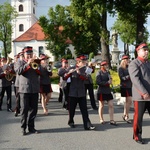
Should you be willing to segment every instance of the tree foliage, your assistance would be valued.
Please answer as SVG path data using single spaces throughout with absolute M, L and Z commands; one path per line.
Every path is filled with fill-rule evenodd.
M 146 23 L 148 15 L 150 12 L 150 4 L 149 0 L 131 0 L 127 1 L 119 0 L 115 0 L 115 9 L 118 11 L 119 15 L 119 20 L 127 25 L 125 28 L 123 27 L 126 31 L 127 27 L 129 27 L 128 30 L 132 32 L 131 33 L 127 32 L 127 34 L 125 33 L 122 34 L 126 34 L 125 38 L 122 37 L 122 41 L 123 40 L 126 42 L 131 43 L 135 42 L 135 45 L 136 45 L 146 40 L 147 40 L 147 31 L 144 25 Z M 129 35 L 129 34 L 134 34 L 132 35 L 136 37 L 134 42 L 134 37 L 131 35 L 130 37 L 132 37 L 131 40 L 130 41 L 127 39 Z M 124 32 L 126 32 L 125 30 Z
M 3 50 L 2 54 L 6 57 L 7 57 L 7 53 L 10 53 L 11 51 L 11 39 L 12 29 L 13 25 L 11 21 L 16 18 L 17 14 L 17 13 L 13 7 L 7 2 L 2 5 L 0 5 L 0 41 L 2 41 L 3 45 Z
M 65 7 L 58 5 L 55 8 L 55 9 L 51 7 L 49 10 L 48 15 L 49 19 L 48 20 L 45 16 L 41 16 L 39 20 L 39 24 L 41 25 L 46 36 L 47 45 L 47 49 L 49 49 L 51 53 L 55 56 L 56 60 L 57 60 L 61 57 L 65 57 L 66 53 L 65 52 L 66 49 L 69 45 L 69 43 L 67 43 L 68 33 L 67 31 L 69 27 L 68 25 L 69 25 L 71 21 L 69 15 L 68 11 L 65 10 Z

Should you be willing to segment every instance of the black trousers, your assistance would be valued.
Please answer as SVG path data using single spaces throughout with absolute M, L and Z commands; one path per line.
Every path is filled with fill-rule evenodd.
M 62 88 L 59 88 L 59 93 L 58 102 L 62 102 L 63 98 L 63 93 Z
M 96 105 L 95 96 L 94 98 L 94 93 L 93 84 L 85 84 L 85 90 L 87 94 L 87 90 L 89 95 L 92 108 L 98 107 Z
M 35 126 L 34 121 L 37 114 L 38 108 L 38 93 L 20 93 L 21 109 L 21 128 L 25 130 L 27 127 L 28 124 L 28 129 L 30 130 L 34 129 Z
M 20 112 L 20 107 L 21 109 L 20 102 L 20 96 L 18 91 L 19 89 L 19 87 L 15 87 L 14 85 L 14 90 L 16 99 L 16 103 L 15 110 L 16 112 Z
M 69 95 L 70 83 L 66 83 L 68 84 L 63 88 L 63 107 L 68 109 Z
M 81 112 L 84 125 L 84 128 L 87 128 L 91 126 L 91 123 L 88 116 L 87 105 L 86 97 L 79 97 L 81 98 L 75 97 L 70 97 L 69 100 L 69 119 L 68 124 L 73 123 L 74 123 L 75 109 L 76 109 L 77 103 L 79 103 L 79 107 Z
M 133 128 L 133 135 L 135 140 L 138 140 L 140 134 L 141 137 L 142 132 L 142 128 L 143 116 L 146 110 L 148 110 L 148 111 L 150 115 L 150 101 L 134 101 L 134 113 Z
M 7 99 L 7 111 L 9 108 L 10 110 L 12 106 L 11 97 L 12 90 L 11 85 L 10 86 L 4 87 L 2 87 L 2 90 L 0 94 L 0 109 L 2 107 L 4 95 L 6 91 Z

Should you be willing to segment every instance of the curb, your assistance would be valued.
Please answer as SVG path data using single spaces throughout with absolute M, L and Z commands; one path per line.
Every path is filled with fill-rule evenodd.
M 114 100 L 117 104 L 118 105 L 124 105 L 125 99 L 123 96 L 122 98 L 120 93 L 114 93 L 113 96 L 114 96 Z M 57 84 L 51 84 L 53 92 L 58 93 L 59 93 L 59 85 Z M 95 89 L 94 91 L 95 99 L 97 99 L 97 95 L 96 97 L 97 94 L 97 90 Z M 89 99 L 89 95 L 87 93 L 87 99 Z

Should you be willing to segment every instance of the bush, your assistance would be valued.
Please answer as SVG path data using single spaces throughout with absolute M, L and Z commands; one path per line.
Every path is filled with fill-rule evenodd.
M 110 73 L 112 77 L 112 83 L 113 87 L 117 87 L 120 83 L 120 78 L 119 80 L 118 72 L 111 70 L 110 69 Z M 96 69 L 94 73 L 93 72 L 92 77 L 94 86 L 94 90 L 95 89 L 98 87 L 96 83 L 96 75 L 99 70 L 100 69 Z M 114 91 L 119 92 L 120 91 L 120 87 L 114 89 L 116 90 Z
M 111 70 L 110 69 L 110 73 L 112 77 L 112 84 L 114 88 L 115 93 L 116 92 L 120 92 L 120 86 L 119 88 L 120 82 L 120 78 L 119 80 L 118 72 Z M 53 69 L 53 76 L 51 78 L 51 83 L 54 84 L 58 84 L 59 83 L 59 79 L 60 79 L 57 73 L 58 71 L 58 69 Z M 96 72 L 92 73 L 91 77 L 92 76 L 93 81 L 94 89 L 97 89 L 98 85 L 96 83 L 96 75 L 99 69 L 95 69 L 95 71 Z
M 60 78 L 57 73 L 58 73 L 58 69 L 53 69 L 52 73 L 53 71 L 53 75 L 51 77 L 51 83 L 54 84 L 58 84 L 60 79 Z

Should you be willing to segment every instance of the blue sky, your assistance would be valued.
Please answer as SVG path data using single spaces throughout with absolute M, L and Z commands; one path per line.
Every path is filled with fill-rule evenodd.
M 63 6 L 68 5 L 70 4 L 70 0 L 37 0 L 38 5 L 37 6 L 37 12 L 36 10 L 37 18 L 38 18 L 43 15 L 47 15 L 48 11 L 50 7 L 54 7 L 58 4 L 63 5 Z M 110 30 L 110 29 L 113 24 L 115 20 L 115 18 L 108 17 L 108 24 L 107 22 L 108 26 L 108 30 Z M 121 50 L 122 52 L 123 48 L 123 41 L 122 43 L 119 39 L 118 42 L 118 46 L 120 51 Z M 147 26 L 149 33 L 150 31 L 150 17 L 148 17 L 148 22 L 146 26 Z M 12 0 L 0 0 L 0 4 L 2 4 L 7 1 L 9 2 Z M 134 47 L 131 47 L 131 51 L 133 48 Z M 111 47 L 110 45 L 110 49 L 111 51 Z

